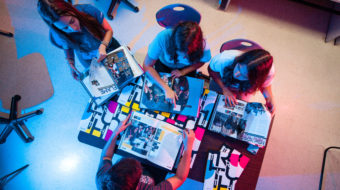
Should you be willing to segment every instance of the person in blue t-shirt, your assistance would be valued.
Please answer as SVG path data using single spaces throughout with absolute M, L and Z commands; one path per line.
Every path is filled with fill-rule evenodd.
M 167 100 L 176 104 L 177 96 L 175 92 L 167 85 L 162 80 L 159 74 L 159 72 L 171 73 L 172 77 L 190 76 L 194 77 L 197 69 L 201 67 L 203 64 L 211 59 L 211 52 L 203 36 L 200 26 L 194 22 L 187 21 L 180 23 L 172 29 L 166 29 L 160 32 L 148 47 L 148 51 L 144 61 L 144 70 L 147 72 L 158 82 L 165 92 Z
M 72 75 L 78 81 L 81 74 L 75 66 L 74 56 L 74 52 L 76 52 L 77 56 L 84 68 L 88 68 L 93 57 L 97 57 L 99 62 L 106 57 L 106 52 L 117 48 L 120 46 L 117 40 L 113 38 L 113 30 L 107 21 L 104 17 L 103 13 L 93 6 L 88 4 L 81 4 L 73 6 L 73 5 L 62 0 L 38 0 L 37 8 L 40 15 L 50 29 L 50 38 L 53 43 L 65 51 L 66 58 L 70 66 Z

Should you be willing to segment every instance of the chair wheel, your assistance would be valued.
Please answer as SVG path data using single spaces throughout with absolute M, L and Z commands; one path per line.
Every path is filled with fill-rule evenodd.
M 108 18 L 111 20 L 113 20 L 113 16 L 112 15 L 108 15 Z
M 133 11 L 134 9 L 134 12 L 139 12 L 139 8 L 138 7 L 134 7 Z

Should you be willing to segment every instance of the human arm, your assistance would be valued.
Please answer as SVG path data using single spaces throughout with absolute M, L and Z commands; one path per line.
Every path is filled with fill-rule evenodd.
M 261 93 L 262 93 L 266 101 L 266 106 L 273 116 L 275 113 L 276 108 L 275 106 L 274 99 L 271 88 L 271 85 L 268 86 L 261 89 Z
M 235 106 L 236 104 L 236 98 L 235 94 L 234 94 L 226 87 L 222 81 L 220 74 L 220 73 L 213 71 L 209 65 L 208 70 L 209 75 L 212 77 L 212 78 L 218 85 L 222 90 L 223 94 L 224 95 L 226 99 L 225 100 L 226 105 L 231 106 Z
M 114 154 L 116 142 L 118 135 L 123 131 L 129 126 L 131 125 L 131 122 L 127 123 L 129 120 L 131 113 L 123 122 L 119 124 L 119 125 L 113 132 L 110 138 L 107 142 L 102 151 L 101 158 L 100 160 L 103 161 L 104 159 L 108 159 L 111 160 Z
M 71 73 L 74 79 L 78 81 L 80 80 L 80 74 L 81 74 L 77 69 L 75 66 L 74 54 L 74 50 L 72 49 L 65 49 L 64 51 L 66 58 L 67 61 L 70 67 L 71 71 Z
M 111 40 L 113 35 L 113 31 L 111 27 L 105 18 L 103 18 L 103 20 L 102 25 L 105 30 L 105 34 L 103 39 L 99 47 L 98 52 L 99 52 L 99 56 L 97 61 L 99 62 L 101 61 L 107 56 L 106 49 L 109 44 Z
M 166 98 L 171 100 L 174 105 L 176 105 L 176 100 L 178 99 L 176 93 L 166 84 L 164 82 L 161 78 L 157 71 L 153 68 L 153 67 L 156 62 L 157 61 L 149 57 L 149 55 L 146 55 L 143 66 L 144 71 L 149 73 L 161 87 L 165 92 Z
M 186 179 L 189 173 L 191 158 L 193 143 L 195 139 L 195 134 L 193 130 L 186 130 L 183 132 L 184 138 L 183 143 L 185 148 L 184 153 L 179 163 L 175 176 L 172 177 L 166 180 L 171 183 L 173 189 L 176 189 L 182 185 Z
M 176 77 L 176 78 L 182 76 L 184 76 L 191 72 L 196 70 L 205 64 L 203 62 L 199 62 L 197 63 L 196 63 L 187 67 L 186 67 L 182 69 L 178 69 L 174 70 L 171 72 L 171 76 Z

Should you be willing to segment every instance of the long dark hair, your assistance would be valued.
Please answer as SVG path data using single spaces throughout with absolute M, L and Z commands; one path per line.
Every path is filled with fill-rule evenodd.
M 176 51 L 180 51 L 185 52 L 188 54 L 189 58 L 188 58 L 191 63 L 193 63 L 197 62 L 202 58 L 205 45 L 205 41 L 203 40 L 203 36 L 202 31 L 200 27 L 197 23 L 188 21 L 184 22 L 181 22 L 175 26 L 173 30 L 169 40 L 167 44 L 167 51 L 170 55 L 172 61 L 173 59 L 176 64 L 178 62 L 177 58 L 177 54 Z M 176 42 L 180 45 L 179 49 L 177 49 Z
M 60 16 L 74 16 L 79 20 L 79 24 L 82 26 L 99 41 L 103 39 L 105 34 L 105 30 L 99 22 L 93 17 L 85 13 L 79 11 L 71 4 L 62 0 L 38 0 L 37 8 L 40 15 L 47 25 L 64 40 L 65 40 L 70 47 L 76 49 L 83 49 L 79 46 L 80 42 L 78 42 L 73 39 L 66 33 L 56 27 L 55 27 L 53 23 L 59 20 Z
M 238 86 L 239 91 L 247 93 L 251 93 L 260 90 L 268 75 L 273 63 L 273 58 L 268 51 L 261 49 L 257 49 L 251 50 L 235 58 L 233 64 L 229 67 L 224 68 L 222 80 L 225 85 L 230 87 L 233 86 Z M 248 81 L 242 81 L 238 80 L 233 77 L 233 71 L 237 63 L 243 64 L 247 64 L 248 76 Z

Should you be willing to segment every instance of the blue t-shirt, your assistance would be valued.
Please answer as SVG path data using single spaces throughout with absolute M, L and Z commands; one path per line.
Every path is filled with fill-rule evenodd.
M 69 34 L 72 39 L 78 42 L 80 42 L 80 47 L 83 49 L 75 49 L 78 58 L 85 68 L 86 68 L 90 65 L 91 61 L 92 58 L 97 56 L 98 52 L 98 49 L 101 43 L 101 41 L 96 38 L 84 28 L 82 26 L 81 28 L 81 32 L 77 32 L 71 33 Z M 104 17 L 103 13 L 93 6 L 88 4 L 80 4 L 74 6 L 76 9 L 93 17 L 101 24 L 103 23 Z M 50 30 L 51 34 L 51 36 L 57 45 L 58 45 L 64 49 L 70 49 L 70 48 L 66 41 L 62 39 L 59 35 L 52 30 Z
M 170 54 L 168 54 L 167 49 L 167 44 L 170 39 L 173 30 L 171 29 L 166 29 L 162 31 L 161 31 L 151 43 L 148 48 L 148 55 L 151 59 L 158 60 L 158 59 L 167 66 L 174 69 L 178 69 L 194 64 L 190 62 L 187 54 L 183 52 L 177 51 L 177 55 L 178 63 L 175 65 L 173 60 L 170 59 Z M 202 59 L 201 57 L 200 62 L 208 62 L 211 58 L 211 54 L 210 49 L 206 43 L 203 54 Z

